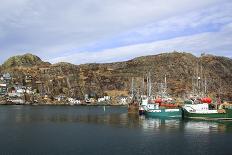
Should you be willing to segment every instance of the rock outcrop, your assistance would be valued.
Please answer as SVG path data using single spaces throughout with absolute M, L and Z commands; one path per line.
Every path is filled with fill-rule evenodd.
M 27 53 L 27 54 L 16 56 L 11 57 L 6 61 L 3 63 L 2 67 L 5 68 L 19 67 L 20 66 L 27 67 L 31 67 L 37 65 L 37 66 L 40 65 L 48 65 L 51 63 L 45 62 L 44 62 L 37 56 Z

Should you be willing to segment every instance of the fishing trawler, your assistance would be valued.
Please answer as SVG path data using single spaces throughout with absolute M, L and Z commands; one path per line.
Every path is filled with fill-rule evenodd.
M 130 97 L 131 99 L 128 105 L 128 113 L 133 114 L 137 114 L 139 113 L 139 109 L 140 107 L 138 99 L 136 95 L 136 92 L 134 86 L 134 78 L 132 78 L 131 85 L 131 95 Z
M 199 77 L 198 70 L 198 64 L 197 66 L 197 70 L 196 75 L 198 76 L 194 76 L 192 80 L 192 89 L 193 87 L 192 93 L 189 97 L 184 103 L 182 107 L 183 113 L 183 117 L 186 118 L 196 119 L 209 120 L 232 120 L 232 110 L 231 106 L 225 105 L 220 102 L 212 102 L 212 100 L 207 94 L 207 83 L 206 76 L 203 80 L 202 77 L 202 65 L 201 68 L 201 73 Z
M 186 102 L 186 104 L 182 107 L 183 109 L 183 116 L 186 118 L 196 119 L 209 120 L 232 120 L 232 108 L 229 106 L 221 104 L 220 105 L 218 108 L 214 106 L 210 106 L 212 105 L 212 100 L 209 98 L 202 98 L 197 101 L 199 102 L 193 102 L 195 101 L 190 102 Z
M 145 111 L 145 115 L 149 117 L 167 117 L 178 118 L 182 117 L 182 111 L 180 107 L 171 100 L 173 102 L 168 102 L 171 101 L 166 99 L 168 98 L 159 98 L 148 101 L 148 102 L 146 107 L 144 107 Z
M 167 108 L 161 107 L 157 104 L 153 105 L 155 104 L 148 104 L 147 110 L 145 111 L 145 115 L 149 117 L 165 117 L 180 118 L 182 117 L 182 110 L 179 108 Z
M 141 107 L 143 108 L 144 112 L 144 114 L 148 117 L 167 117 L 178 118 L 182 117 L 182 112 L 181 108 L 179 108 L 177 104 L 175 104 L 173 100 L 167 93 L 167 86 L 166 75 L 165 77 L 165 82 L 160 84 L 160 90 L 157 97 L 155 98 L 151 96 L 151 80 L 147 80 L 149 81 L 148 87 L 149 93 L 148 93 L 150 97 L 149 97 L 146 99 L 145 97 L 142 101 Z

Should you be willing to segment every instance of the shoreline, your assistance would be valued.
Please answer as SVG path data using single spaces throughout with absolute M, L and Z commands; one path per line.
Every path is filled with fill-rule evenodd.
M 111 104 L 113 105 L 107 104 L 108 105 L 102 104 L 87 104 L 89 105 L 85 104 L 72 105 L 68 104 L 0 104 L 0 106 L 12 106 L 16 105 L 25 106 L 112 106 L 112 107 L 116 106 L 127 107 L 127 105 Z

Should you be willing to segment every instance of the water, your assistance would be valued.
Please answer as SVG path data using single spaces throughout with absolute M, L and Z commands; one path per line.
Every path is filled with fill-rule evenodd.
M 0 106 L 0 154 L 4 154 L 8 155 L 15 154 L 19 155 L 24 154 L 32 155 L 41 154 L 57 155 L 80 154 L 119 155 L 141 154 L 150 155 L 176 154 L 180 155 L 193 154 L 215 155 L 222 154 L 231 154 L 232 130 L 232 122 L 218 122 L 196 121 L 191 121 L 176 119 L 150 119 L 133 115 L 128 115 L 126 107 L 104 107 L 96 107 L 88 106 L 84 107 L 78 106 Z

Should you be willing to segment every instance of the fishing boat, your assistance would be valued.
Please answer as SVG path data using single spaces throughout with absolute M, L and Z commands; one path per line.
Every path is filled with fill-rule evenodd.
M 164 99 L 159 98 L 151 101 L 154 101 L 152 102 L 150 101 L 147 105 L 147 107 L 145 111 L 145 115 L 149 116 L 150 117 L 182 117 L 182 111 L 180 107 L 176 104 L 173 102 L 168 102 Z M 154 102 L 156 103 L 153 103 Z
M 134 78 L 132 78 L 131 83 L 131 95 L 130 99 L 131 99 L 128 105 L 128 113 L 132 114 L 136 114 L 136 116 L 139 112 L 139 109 L 140 107 L 138 99 L 136 95 L 136 91 L 134 87 Z
M 167 88 L 166 75 L 165 77 L 165 81 L 164 83 L 160 83 L 160 86 L 159 91 L 157 97 L 154 97 L 150 96 L 148 100 L 142 100 L 143 101 L 142 104 L 141 104 L 144 110 L 144 114 L 148 117 L 163 117 L 178 118 L 182 117 L 182 111 L 180 107 L 176 104 L 175 103 L 171 97 L 167 94 Z M 151 86 L 149 87 L 150 89 L 148 90 L 151 90 Z M 152 94 L 150 93 L 149 93 L 150 95 Z M 145 102 L 147 101 L 147 103 Z
M 186 118 L 196 119 L 207 120 L 232 120 L 232 108 L 228 105 L 222 104 L 220 100 L 220 96 L 218 102 L 212 102 L 212 100 L 207 94 L 207 82 L 205 77 L 204 81 L 201 77 L 203 75 L 199 76 L 198 75 L 198 68 L 197 70 L 197 76 L 192 78 L 192 88 L 193 86 L 192 94 L 190 94 L 187 100 L 185 100 L 184 104 L 182 107 L 183 113 L 183 117 Z M 219 95 L 220 93 L 220 87 L 219 90 Z
M 148 104 L 148 97 L 145 95 L 141 95 L 141 98 L 139 106 L 139 115 L 144 115 L 145 113 L 146 107 Z
M 221 104 L 218 106 L 214 106 L 217 104 L 212 104 L 212 100 L 210 98 L 206 97 L 199 99 L 198 102 L 197 102 L 193 100 L 191 101 L 190 99 L 187 103 L 186 101 L 183 107 L 182 106 L 183 112 L 184 119 L 185 118 L 197 119 L 208 120 L 232 120 L 232 108 L 229 106 Z
M 145 115 L 149 117 L 167 117 L 178 118 L 182 117 L 182 112 L 181 108 L 175 107 L 177 108 L 170 108 L 160 107 L 159 104 L 148 104 L 145 111 Z

